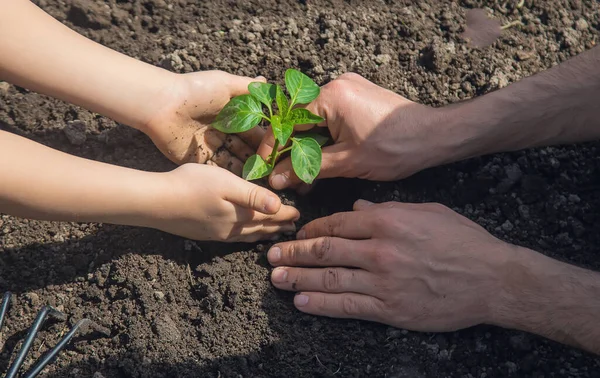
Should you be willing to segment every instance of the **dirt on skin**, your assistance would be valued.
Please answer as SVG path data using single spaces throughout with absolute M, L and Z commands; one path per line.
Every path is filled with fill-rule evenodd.
M 268 281 L 270 269 L 265 257 L 269 244 L 252 246 L 196 243 L 153 230 L 105 225 L 30 221 L 0 215 L 0 291 L 12 290 L 15 299 L 1 338 L 0 371 L 4 371 L 41 305 L 50 304 L 69 314 L 69 325 L 86 316 L 104 327 L 82 334 L 46 371 L 47 377 L 360 377 L 600 377 L 600 358 L 532 335 L 485 326 L 447 334 L 416 333 L 361 321 L 328 319 L 301 314 L 292 307 L 292 294 L 275 290 Z M 57 19 L 92 39 L 131 56 L 177 72 L 218 69 L 249 76 L 263 75 L 281 84 L 285 68 L 298 67 L 322 85 L 351 70 L 416 102 L 438 106 L 481 95 L 551 67 L 597 44 L 600 18 L 596 1 L 538 0 L 489 2 L 473 1 L 276 1 L 106 0 L 37 0 L 37 4 Z M 333 180 L 320 183 L 313 194 L 304 198 L 284 194 L 302 210 L 303 222 L 349 208 L 358 197 L 376 201 L 440 202 L 471 218 L 501 239 L 538 250 L 555 258 L 592 269 L 600 269 L 600 142 L 574 146 L 544 148 L 484 157 L 426 171 L 406 180 L 393 183 Z M 174 168 L 143 134 L 80 108 L 0 82 L 0 127 L 69 153 L 101 161 L 145 170 L 162 171 Z M 504 31 L 498 41 L 483 50 L 471 47 L 463 38 L 466 12 L 480 6 L 503 24 L 521 19 L 523 24 Z M 68 325 L 49 322 L 35 342 L 27 366 L 59 338 Z

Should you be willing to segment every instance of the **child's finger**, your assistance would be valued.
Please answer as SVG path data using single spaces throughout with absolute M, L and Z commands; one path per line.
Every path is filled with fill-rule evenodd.
M 300 214 L 298 210 L 292 206 L 282 205 L 279 211 L 275 214 L 267 214 L 259 212 L 255 212 L 250 220 L 253 222 L 263 223 L 267 221 L 277 222 L 281 222 L 286 221 L 286 222 L 299 220 Z
M 253 82 L 266 82 L 266 79 L 263 77 L 252 78 L 248 77 L 240 76 L 229 74 L 227 74 L 226 85 L 229 87 L 230 97 L 234 97 L 249 93 L 248 92 L 248 85 Z
M 225 137 L 223 133 L 209 127 L 205 127 L 197 130 L 193 137 L 193 142 L 190 146 L 189 156 L 190 156 L 189 162 L 204 164 L 205 163 L 212 159 L 212 158 L 223 145 Z
M 226 135 L 224 143 L 224 147 L 236 156 L 240 161 L 244 162 L 251 156 L 255 153 L 253 149 L 246 144 L 242 139 L 235 135 Z
M 278 213 L 282 206 L 280 198 L 274 193 L 267 189 L 239 178 L 232 178 L 231 182 L 224 189 L 223 187 L 224 193 L 223 199 L 241 207 L 241 208 L 253 210 L 265 214 L 274 214 Z
M 216 153 L 211 160 L 217 165 L 230 171 L 236 175 L 241 177 L 243 169 L 243 164 L 240 160 L 235 157 L 225 148 L 220 148 Z
M 261 236 L 286 233 L 292 233 L 292 234 L 296 232 L 296 227 L 294 223 L 286 222 L 283 223 L 279 222 L 265 222 L 263 223 L 257 223 L 246 226 L 241 230 L 240 235 L 242 238 L 246 237 L 250 237 L 254 235 L 263 235 Z

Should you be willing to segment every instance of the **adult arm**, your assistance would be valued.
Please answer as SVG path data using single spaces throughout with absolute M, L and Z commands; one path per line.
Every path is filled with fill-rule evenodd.
M 588 141 L 600 138 L 600 107 L 597 100 L 600 96 L 600 48 L 596 47 L 544 72 L 527 78 L 501 89 L 464 103 L 449 106 L 442 110 L 449 121 L 450 139 L 454 141 L 451 147 L 455 152 L 447 161 L 452 161 L 485 154 L 523 149 L 531 147 Z

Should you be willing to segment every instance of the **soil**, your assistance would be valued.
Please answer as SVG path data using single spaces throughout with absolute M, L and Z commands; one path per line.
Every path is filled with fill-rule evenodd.
M 362 321 L 338 320 L 302 315 L 291 306 L 291 294 L 275 290 L 268 281 L 270 269 L 264 256 L 269 244 L 243 245 L 196 243 L 153 230 L 98 224 L 82 224 L 30 221 L 0 214 L 0 291 L 11 290 L 16 296 L 1 338 L 6 342 L 0 353 L 0 372 L 6 370 L 10 357 L 43 303 L 55 306 L 69 314 L 69 324 L 87 316 L 101 326 L 76 338 L 71 345 L 45 373 L 49 377 L 332 377 L 600 377 L 600 358 L 532 335 L 486 326 L 445 334 L 416 333 Z M 550 67 L 598 44 L 600 22 L 597 1 L 528 0 L 518 9 L 518 1 L 486 2 L 470 0 L 458 1 L 281 1 L 99 0 L 37 0 L 37 4 L 64 23 L 92 39 L 124 53 L 177 72 L 219 69 L 242 75 L 260 75 L 281 83 L 285 68 L 297 67 L 323 84 L 350 70 L 415 101 L 438 106 L 484 94 Z M 376 201 L 442 202 L 482 225 L 499 238 L 544 252 L 555 258 L 592 269 L 600 269 L 600 142 L 572 146 L 543 148 L 478 158 L 425 171 L 401 182 L 373 183 L 354 180 L 325 180 L 306 198 L 287 193 L 303 213 L 303 222 L 349 208 L 358 197 Z M 0 127 L 75 155 L 144 170 L 162 171 L 174 168 L 144 135 L 77 107 L 0 82 Z M 508 28 L 489 48 L 473 48 L 463 38 L 467 9 L 481 7 L 502 24 L 520 19 L 524 25 Z M 68 323 L 49 323 L 35 342 L 28 365 L 58 339 Z

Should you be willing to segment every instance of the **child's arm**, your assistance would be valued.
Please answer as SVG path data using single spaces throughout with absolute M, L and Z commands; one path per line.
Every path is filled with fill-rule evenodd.
M 231 97 L 245 92 L 248 85 L 253 79 L 231 75 L 217 71 L 179 75 L 137 60 L 100 45 L 74 32 L 44 12 L 28 0 L 0 0 L 0 78 L 17 85 L 76 104 L 141 130 L 150 136 L 158 147 L 172 160 L 178 163 L 191 161 L 203 163 L 210 159 L 222 165 L 229 164 L 234 158 L 230 155 L 215 157 L 216 151 L 225 143 L 222 135 L 205 135 L 206 128 L 212 119 Z M 252 149 L 236 138 L 225 146 L 241 158 Z M 257 147 L 261 137 L 259 127 L 245 141 L 250 141 L 251 147 Z M 233 163 L 234 170 L 242 170 L 239 160 Z M 203 153 L 196 153 L 201 146 Z
M 187 164 L 169 173 L 151 173 L 106 164 L 71 156 L 7 132 L 0 131 L 0 211 L 27 218 L 51 220 L 100 222 L 150 227 L 199 240 L 246 241 L 269 238 L 281 232 L 294 231 L 293 221 L 297 219 L 298 213 L 294 208 L 282 205 L 278 197 L 269 191 L 245 181 L 222 169 L 205 165 Z

